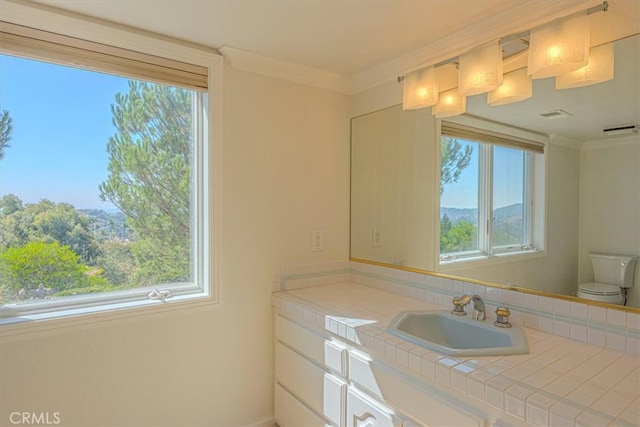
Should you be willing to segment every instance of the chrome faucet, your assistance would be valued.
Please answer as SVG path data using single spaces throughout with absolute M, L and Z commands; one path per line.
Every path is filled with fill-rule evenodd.
M 459 297 L 454 297 L 452 303 L 453 301 L 454 309 L 450 312 L 455 315 L 463 316 L 467 314 L 463 308 L 473 300 L 474 305 L 473 310 L 473 316 L 472 316 L 474 320 L 485 320 L 486 316 L 486 308 L 483 299 L 478 295 L 466 294 Z

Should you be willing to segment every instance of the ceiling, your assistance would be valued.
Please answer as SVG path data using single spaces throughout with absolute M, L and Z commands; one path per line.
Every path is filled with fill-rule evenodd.
M 349 80 L 355 92 L 389 81 L 392 76 L 456 55 L 482 42 L 527 30 L 553 18 L 601 4 L 601 0 L 92 0 L 33 0 L 37 3 L 194 43 L 216 49 L 229 48 L 297 65 Z M 623 86 L 598 87 L 583 94 L 577 89 L 553 91 L 553 79 L 536 80 L 534 93 L 550 92 L 543 97 L 549 102 L 525 102 L 517 104 L 518 108 L 496 107 L 489 110 L 483 106 L 485 95 L 470 97 L 468 103 L 496 120 L 508 116 L 517 125 L 548 133 L 562 130 L 568 136 L 583 139 L 602 139 L 602 122 L 612 126 L 630 122 L 640 122 L 638 56 L 639 47 L 637 41 L 616 56 L 616 78 Z M 591 15 L 591 44 L 595 45 L 640 33 L 640 0 L 609 0 L 609 12 Z M 576 115 L 568 121 L 538 121 L 542 109 L 563 108 Z M 635 61 L 628 71 L 623 71 L 623 65 L 630 60 Z M 600 106 L 596 103 L 604 100 L 606 104 Z
M 261 55 L 344 75 L 353 75 L 375 65 L 408 52 L 450 33 L 454 33 L 477 22 L 510 11 L 523 0 L 419 0 L 415 1 L 395 0 L 111 0 L 92 1 L 72 0 L 35 0 L 40 3 L 215 48 L 227 46 Z

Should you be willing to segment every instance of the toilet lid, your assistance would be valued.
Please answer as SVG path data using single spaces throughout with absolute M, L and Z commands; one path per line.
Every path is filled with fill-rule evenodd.
M 620 287 L 613 285 L 609 284 L 597 283 L 584 283 L 579 285 L 579 290 L 586 294 L 597 295 L 612 296 L 619 295 L 621 292 Z

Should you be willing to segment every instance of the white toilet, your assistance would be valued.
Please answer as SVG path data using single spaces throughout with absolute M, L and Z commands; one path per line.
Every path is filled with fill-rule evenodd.
M 601 302 L 624 305 L 626 301 L 626 295 L 627 289 L 633 286 L 636 263 L 639 257 L 635 256 L 600 254 L 593 254 L 589 254 L 594 272 L 594 278 L 595 282 L 579 284 L 577 293 L 577 297 Z

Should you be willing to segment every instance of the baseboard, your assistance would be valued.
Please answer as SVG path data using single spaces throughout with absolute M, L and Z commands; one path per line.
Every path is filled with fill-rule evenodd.
M 277 427 L 277 425 L 275 422 L 274 418 L 270 417 L 259 420 L 253 423 L 246 426 L 244 427 Z

